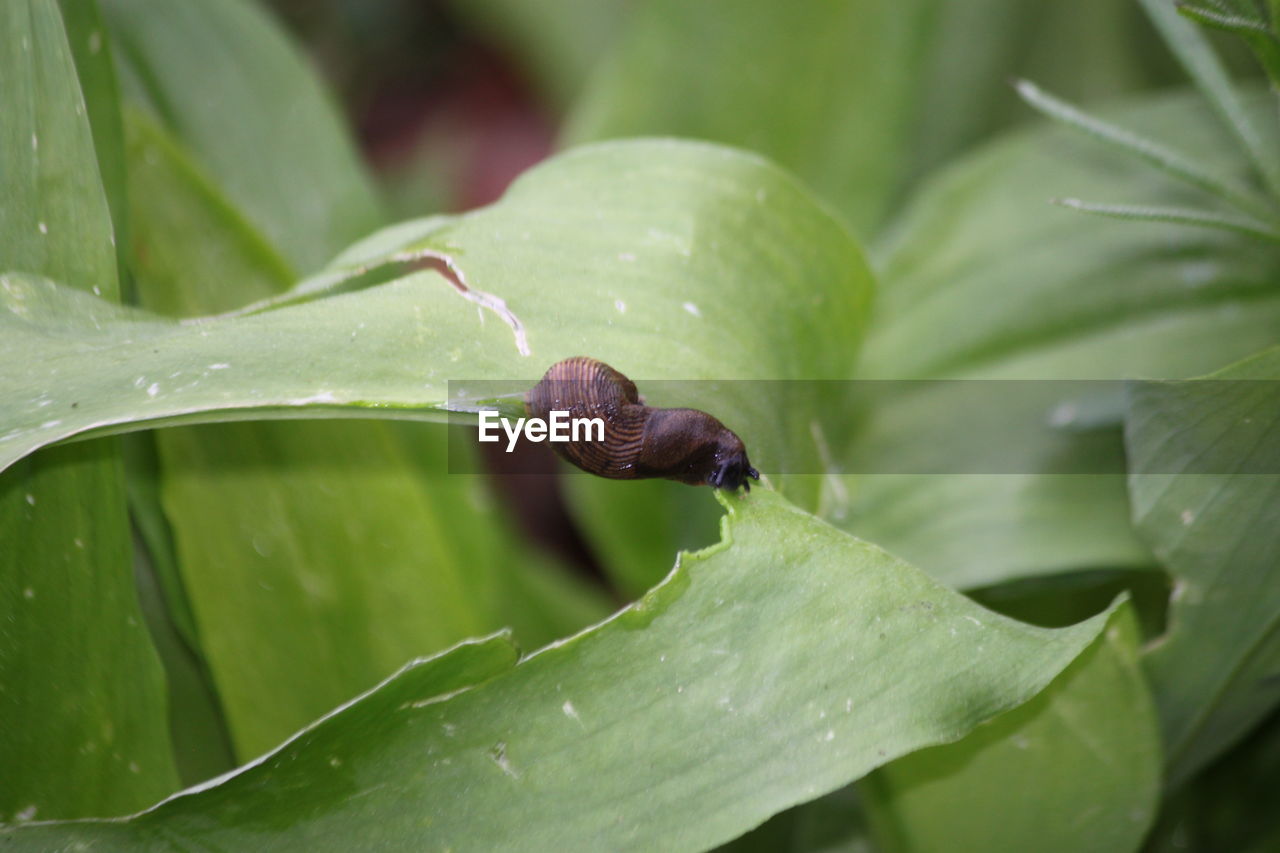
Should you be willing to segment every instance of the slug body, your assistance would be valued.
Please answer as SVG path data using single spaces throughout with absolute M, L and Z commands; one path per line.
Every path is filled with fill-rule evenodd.
M 603 441 L 556 442 L 551 445 L 560 456 L 585 471 L 611 479 L 664 478 L 734 491 L 740 486 L 750 489 L 748 478 L 759 480 L 759 473 L 750 465 L 744 444 L 739 437 L 711 415 L 698 410 L 681 408 L 667 409 L 644 406 L 632 381 L 605 363 L 588 357 L 573 357 L 553 365 L 526 397 L 526 407 L 530 415 L 546 419 L 551 411 L 568 411 L 571 418 L 601 418 L 605 424 Z

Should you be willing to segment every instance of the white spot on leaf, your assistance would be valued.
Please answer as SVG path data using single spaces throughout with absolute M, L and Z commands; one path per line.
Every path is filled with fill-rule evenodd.
M 498 742 L 489 752 L 489 756 L 502 771 L 505 774 L 513 778 L 519 779 L 519 773 L 512 767 L 507 755 L 507 746 L 505 742 Z

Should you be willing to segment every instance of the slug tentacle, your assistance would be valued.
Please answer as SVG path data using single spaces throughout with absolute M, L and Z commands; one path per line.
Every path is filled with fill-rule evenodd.
M 572 464 L 588 472 L 612 479 L 664 478 L 730 490 L 744 487 L 749 491 L 749 479 L 759 480 L 759 474 L 750 464 L 742 440 L 713 416 L 695 409 L 664 409 L 644 405 L 633 382 L 610 366 L 590 357 L 573 357 L 553 365 L 526 397 L 526 408 L 532 416 L 547 419 L 552 411 L 567 411 L 571 418 L 601 418 L 605 424 L 603 441 L 577 441 L 552 443 L 554 450 Z

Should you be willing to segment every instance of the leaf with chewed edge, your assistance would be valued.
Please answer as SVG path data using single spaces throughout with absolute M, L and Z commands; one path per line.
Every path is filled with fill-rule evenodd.
M 1232 744 L 1280 704 L 1280 482 L 1280 387 L 1280 348 L 1272 348 L 1198 381 L 1135 383 L 1125 430 L 1131 460 L 1130 487 L 1135 525 L 1174 577 L 1167 633 L 1150 650 L 1144 661 L 1155 692 L 1169 754 L 1169 777 L 1175 785 L 1187 779 Z
M 571 847 L 692 849 L 729 840 L 788 806 L 812 799 L 913 750 L 962 737 L 980 723 L 1033 697 L 1099 636 L 1109 614 L 1063 629 L 1037 628 L 991 613 L 870 544 L 852 538 L 762 488 L 744 497 L 720 496 L 728 511 L 721 544 L 683 557 L 664 583 L 608 621 L 527 657 L 514 667 L 455 695 L 409 695 L 398 677 L 223 783 L 178 797 L 128 821 L 47 825 L 0 836 L 18 849 L 82 842 L 150 850 L 182 845 L 214 849 L 314 850 L 316 845 L 479 850 Z
M 450 259 L 461 279 L 453 282 L 427 269 L 343 293 L 343 286 L 286 295 L 277 307 L 255 313 L 178 322 L 119 308 L 10 272 L 0 295 L 0 464 L 7 464 L 45 443 L 163 424 L 276 417 L 392 416 L 443 419 L 449 379 L 536 381 L 551 363 L 587 353 L 638 379 L 838 379 L 847 377 L 866 320 L 873 282 L 860 250 L 845 228 L 788 175 L 755 155 L 706 144 L 663 140 L 630 140 L 574 149 L 526 173 L 496 205 L 416 231 L 402 224 L 372 238 L 378 248 L 361 262 L 380 265 L 403 253 Z M 742 434 L 762 472 L 814 470 L 816 451 L 808 424 L 825 414 L 816 401 L 788 402 L 788 384 L 779 383 L 779 396 L 764 398 L 744 383 L 728 383 L 703 405 Z

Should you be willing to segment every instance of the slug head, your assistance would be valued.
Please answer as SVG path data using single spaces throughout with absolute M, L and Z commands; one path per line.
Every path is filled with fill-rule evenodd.
M 714 465 L 707 476 L 707 483 L 713 487 L 733 491 L 741 487 L 750 492 L 750 478 L 759 481 L 759 472 L 751 466 L 743 443 L 735 434 L 725 428 L 720 437 L 714 459 Z

